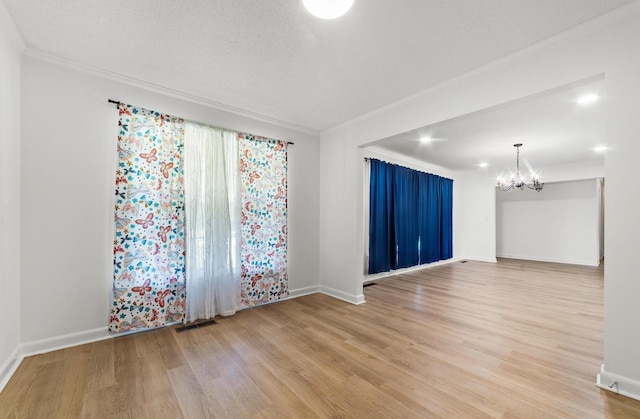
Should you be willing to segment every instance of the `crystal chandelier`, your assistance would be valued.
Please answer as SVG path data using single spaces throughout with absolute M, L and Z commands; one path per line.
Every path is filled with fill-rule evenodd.
M 526 188 L 538 191 L 538 192 L 543 189 L 543 183 L 540 183 L 537 174 L 532 171 L 531 170 L 532 184 L 527 184 L 524 177 L 521 174 L 520 169 L 519 150 L 522 145 L 521 142 L 513 145 L 517 150 L 516 166 L 516 170 L 515 174 L 512 174 L 511 179 L 509 183 L 505 183 L 502 178 L 498 178 L 497 184 L 497 188 L 501 191 L 508 191 L 512 189 L 516 189 L 524 190 L 526 186 Z

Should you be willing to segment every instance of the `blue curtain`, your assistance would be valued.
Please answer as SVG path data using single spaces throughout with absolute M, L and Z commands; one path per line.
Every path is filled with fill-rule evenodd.
M 453 181 L 442 177 L 383 162 L 375 159 L 370 159 L 370 210 L 369 233 L 369 274 L 377 273 L 452 258 L 452 199 Z
M 420 264 L 431 263 L 440 260 L 440 250 L 441 230 L 442 226 L 441 221 L 441 204 L 440 177 L 435 175 L 421 172 L 421 180 L 418 201 L 421 216 L 418 220 L 420 232 Z
M 393 228 L 394 224 L 393 201 L 393 166 L 383 162 L 371 159 L 370 164 L 370 208 L 369 231 L 369 267 L 368 271 L 370 274 L 388 271 L 396 266 L 396 253 L 395 240 Z
M 397 249 L 397 259 L 394 269 L 405 268 L 419 264 L 419 252 L 418 248 L 419 238 L 419 232 L 417 223 L 418 215 L 417 197 L 418 193 L 418 172 L 409 168 L 398 166 L 393 166 L 393 199 L 395 242 Z

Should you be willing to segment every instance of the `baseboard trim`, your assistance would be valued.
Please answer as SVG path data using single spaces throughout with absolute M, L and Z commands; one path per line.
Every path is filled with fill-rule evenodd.
M 20 352 L 20 346 L 17 346 L 14 350 L 9 357 L 0 368 L 0 393 L 2 391 L 20 365 L 23 359 Z
M 315 294 L 320 292 L 320 286 L 315 285 L 317 286 L 312 286 L 300 288 L 294 290 L 290 290 L 289 293 L 288 297 L 287 297 L 282 300 L 292 299 L 307 295 Z
M 640 400 L 640 381 L 636 380 L 616 374 L 610 373 L 605 370 L 604 364 L 603 363 L 599 374 L 597 374 L 596 383 L 597 387 L 601 388 L 608 391 L 631 398 L 636 400 Z
M 323 286 L 321 284 L 319 292 L 329 296 L 352 304 L 357 305 L 365 303 L 364 294 L 357 295 L 345 293 L 345 292 L 329 287 Z
M 465 260 L 472 261 L 482 262 L 491 263 L 497 263 L 497 258 L 495 257 L 491 258 L 490 256 L 489 258 L 483 257 L 467 257 L 469 258 L 465 258 Z
M 27 342 L 20 345 L 20 351 L 23 357 L 41 354 L 53 351 L 112 338 L 116 336 L 122 336 L 122 334 L 116 334 L 110 333 L 106 327 L 96 329 L 73 333 L 35 341 Z
M 596 261 L 574 260 L 569 260 L 549 258 L 517 255 L 509 255 L 497 254 L 496 256 L 499 258 L 514 259 L 528 260 L 533 261 L 555 263 L 567 264 L 587 266 L 592 266 L 596 267 L 600 265 L 600 260 Z

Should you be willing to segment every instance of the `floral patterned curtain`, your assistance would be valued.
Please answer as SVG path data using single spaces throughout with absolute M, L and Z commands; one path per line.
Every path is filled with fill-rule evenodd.
M 287 244 L 287 142 L 244 134 L 238 134 L 240 157 L 242 207 L 241 220 L 241 259 L 241 307 L 250 307 L 278 300 L 288 295 L 288 284 L 286 264 Z
M 184 247 L 184 205 L 182 153 L 184 133 L 184 121 L 178 118 L 120 103 L 119 108 L 118 165 L 116 173 L 116 187 L 113 300 L 108 329 L 117 332 L 156 327 L 183 320 L 185 308 Z

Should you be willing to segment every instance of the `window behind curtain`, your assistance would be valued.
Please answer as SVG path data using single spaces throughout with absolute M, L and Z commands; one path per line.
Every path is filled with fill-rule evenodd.
M 185 280 L 185 252 L 184 233 L 184 119 L 120 103 L 116 192 L 113 289 L 112 308 L 109 321 L 110 330 L 118 332 L 156 327 L 184 320 L 185 314 Z M 239 174 L 241 186 L 241 231 L 230 239 L 231 243 L 241 242 L 241 263 L 240 308 L 250 307 L 280 299 L 288 295 L 287 258 L 287 142 L 244 134 L 235 133 L 239 151 Z
M 369 230 L 369 264 L 368 273 L 371 274 L 443 260 L 452 258 L 452 196 L 453 180 L 377 160 L 370 159 L 370 207 Z

